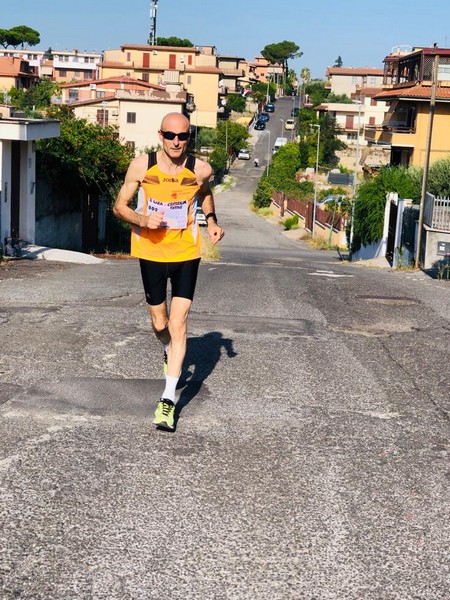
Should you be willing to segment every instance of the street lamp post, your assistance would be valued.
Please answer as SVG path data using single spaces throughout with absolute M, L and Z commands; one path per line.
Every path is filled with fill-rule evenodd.
M 267 105 L 270 101 L 270 96 L 269 92 L 270 84 L 270 75 L 271 74 L 267 73 L 267 86 L 266 99 L 266 103 Z
M 349 242 L 350 258 L 351 256 L 351 248 L 353 240 L 354 224 L 354 209 L 356 194 L 357 180 L 359 157 L 359 138 L 360 130 L 361 116 L 362 102 L 358 100 L 353 100 L 354 103 L 358 105 L 357 137 L 356 139 L 355 160 L 355 168 L 353 180 L 353 193 L 351 211 L 350 237 Z
M 318 129 L 317 138 L 316 162 L 315 169 L 315 180 L 314 193 L 313 216 L 311 231 L 311 235 L 313 239 L 314 236 L 315 227 L 316 209 L 317 194 L 318 182 L 318 168 L 319 158 L 320 136 L 320 123 L 312 125 Z
M 280 119 L 281 123 L 282 121 L 281 137 L 283 137 L 284 127 L 284 119 Z
M 195 153 L 197 150 L 197 144 L 198 126 L 198 111 L 195 107 L 195 116 L 196 114 L 195 123 L 195 136 L 194 143 Z
M 104 129 L 106 125 L 106 107 L 108 103 L 106 101 L 102 101 L 102 128 Z
M 226 156 L 226 169 L 228 172 L 229 168 L 229 164 L 228 145 L 228 121 L 225 121 L 225 136 Z
M 269 174 L 270 155 L 271 147 L 270 141 L 271 137 L 270 131 L 267 131 L 268 135 L 268 142 L 267 155 L 267 159 L 266 176 L 270 175 Z

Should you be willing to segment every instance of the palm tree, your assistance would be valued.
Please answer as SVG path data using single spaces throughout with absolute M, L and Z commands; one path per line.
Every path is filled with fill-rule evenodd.
M 308 83 L 311 77 L 311 73 L 309 68 L 308 67 L 304 67 L 301 71 L 301 77 L 305 85 Z

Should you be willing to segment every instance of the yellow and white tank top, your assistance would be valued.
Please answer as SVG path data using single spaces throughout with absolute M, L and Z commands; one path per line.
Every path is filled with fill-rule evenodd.
M 143 259 L 160 262 L 179 262 L 200 258 L 200 233 L 196 215 L 197 201 L 196 196 L 199 188 L 194 171 L 195 157 L 189 156 L 181 172 L 174 175 L 164 173 L 157 165 L 156 152 L 149 154 L 148 168 L 138 192 L 138 201 L 136 212 L 147 215 L 152 211 L 162 210 L 164 214 L 164 220 L 159 229 L 152 230 L 132 225 L 131 244 L 131 255 Z

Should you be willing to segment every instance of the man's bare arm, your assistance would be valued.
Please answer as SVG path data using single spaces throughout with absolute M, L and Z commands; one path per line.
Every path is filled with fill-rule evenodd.
M 201 203 L 203 212 L 207 218 L 208 233 L 211 243 L 216 244 L 224 235 L 224 230 L 218 225 L 214 216 L 209 216 L 212 212 L 215 216 L 215 207 L 213 195 L 209 185 L 209 180 L 212 173 L 212 169 L 210 165 L 202 161 L 198 161 L 199 163 L 198 172 L 196 163 L 196 169 L 197 181 L 201 186 L 198 193 L 198 196 Z
M 145 154 L 136 158 L 131 162 L 125 177 L 125 181 L 120 190 L 117 199 L 113 208 L 113 212 L 115 216 L 124 221 L 143 228 L 154 229 L 158 229 L 164 216 L 163 211 L 153 212 L 147 216 L 136 212 L 129 206 L 145 175 L 147 169 L 148 159 Z

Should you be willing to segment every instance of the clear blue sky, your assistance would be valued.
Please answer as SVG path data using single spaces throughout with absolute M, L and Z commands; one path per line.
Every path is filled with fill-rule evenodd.
M 450 47 L 450 1 L 413 2 L 413 0 L 376 0 L 370 3 L 359 0 L 312 0 L 304 3 L 300 0 L 159 0 L 157 14 L 157 35 L 165 37 L 174 36 L 190 39 L 195 45 L 215 45 L 219 53 L 241 56 L 251 60 L 268 44 L 285 40 L 294 41 L 304 54 L 289 65 L 297 71 L 304 67 L 309 67 L 313 77 L 323 78 L 327 67 L 332 65 L 340 54 L 345 66 L 383 67 L 383 59 L 396 45 L 431 46 L 435 42 L 441 47 Z M 37 49 L 73 49 L 94 51 L 116 48 L 125 43 L 143 44 L 147 42 L 149 32 L 151 0 L 135 0 L 127 3 L 122 0 L 76 0 L 70 3 L 59 0 L 2 0 L 0 15 L 0 28 L 8 29 L 16 25 L 27 25 L 39 31 L 42 39 Z

